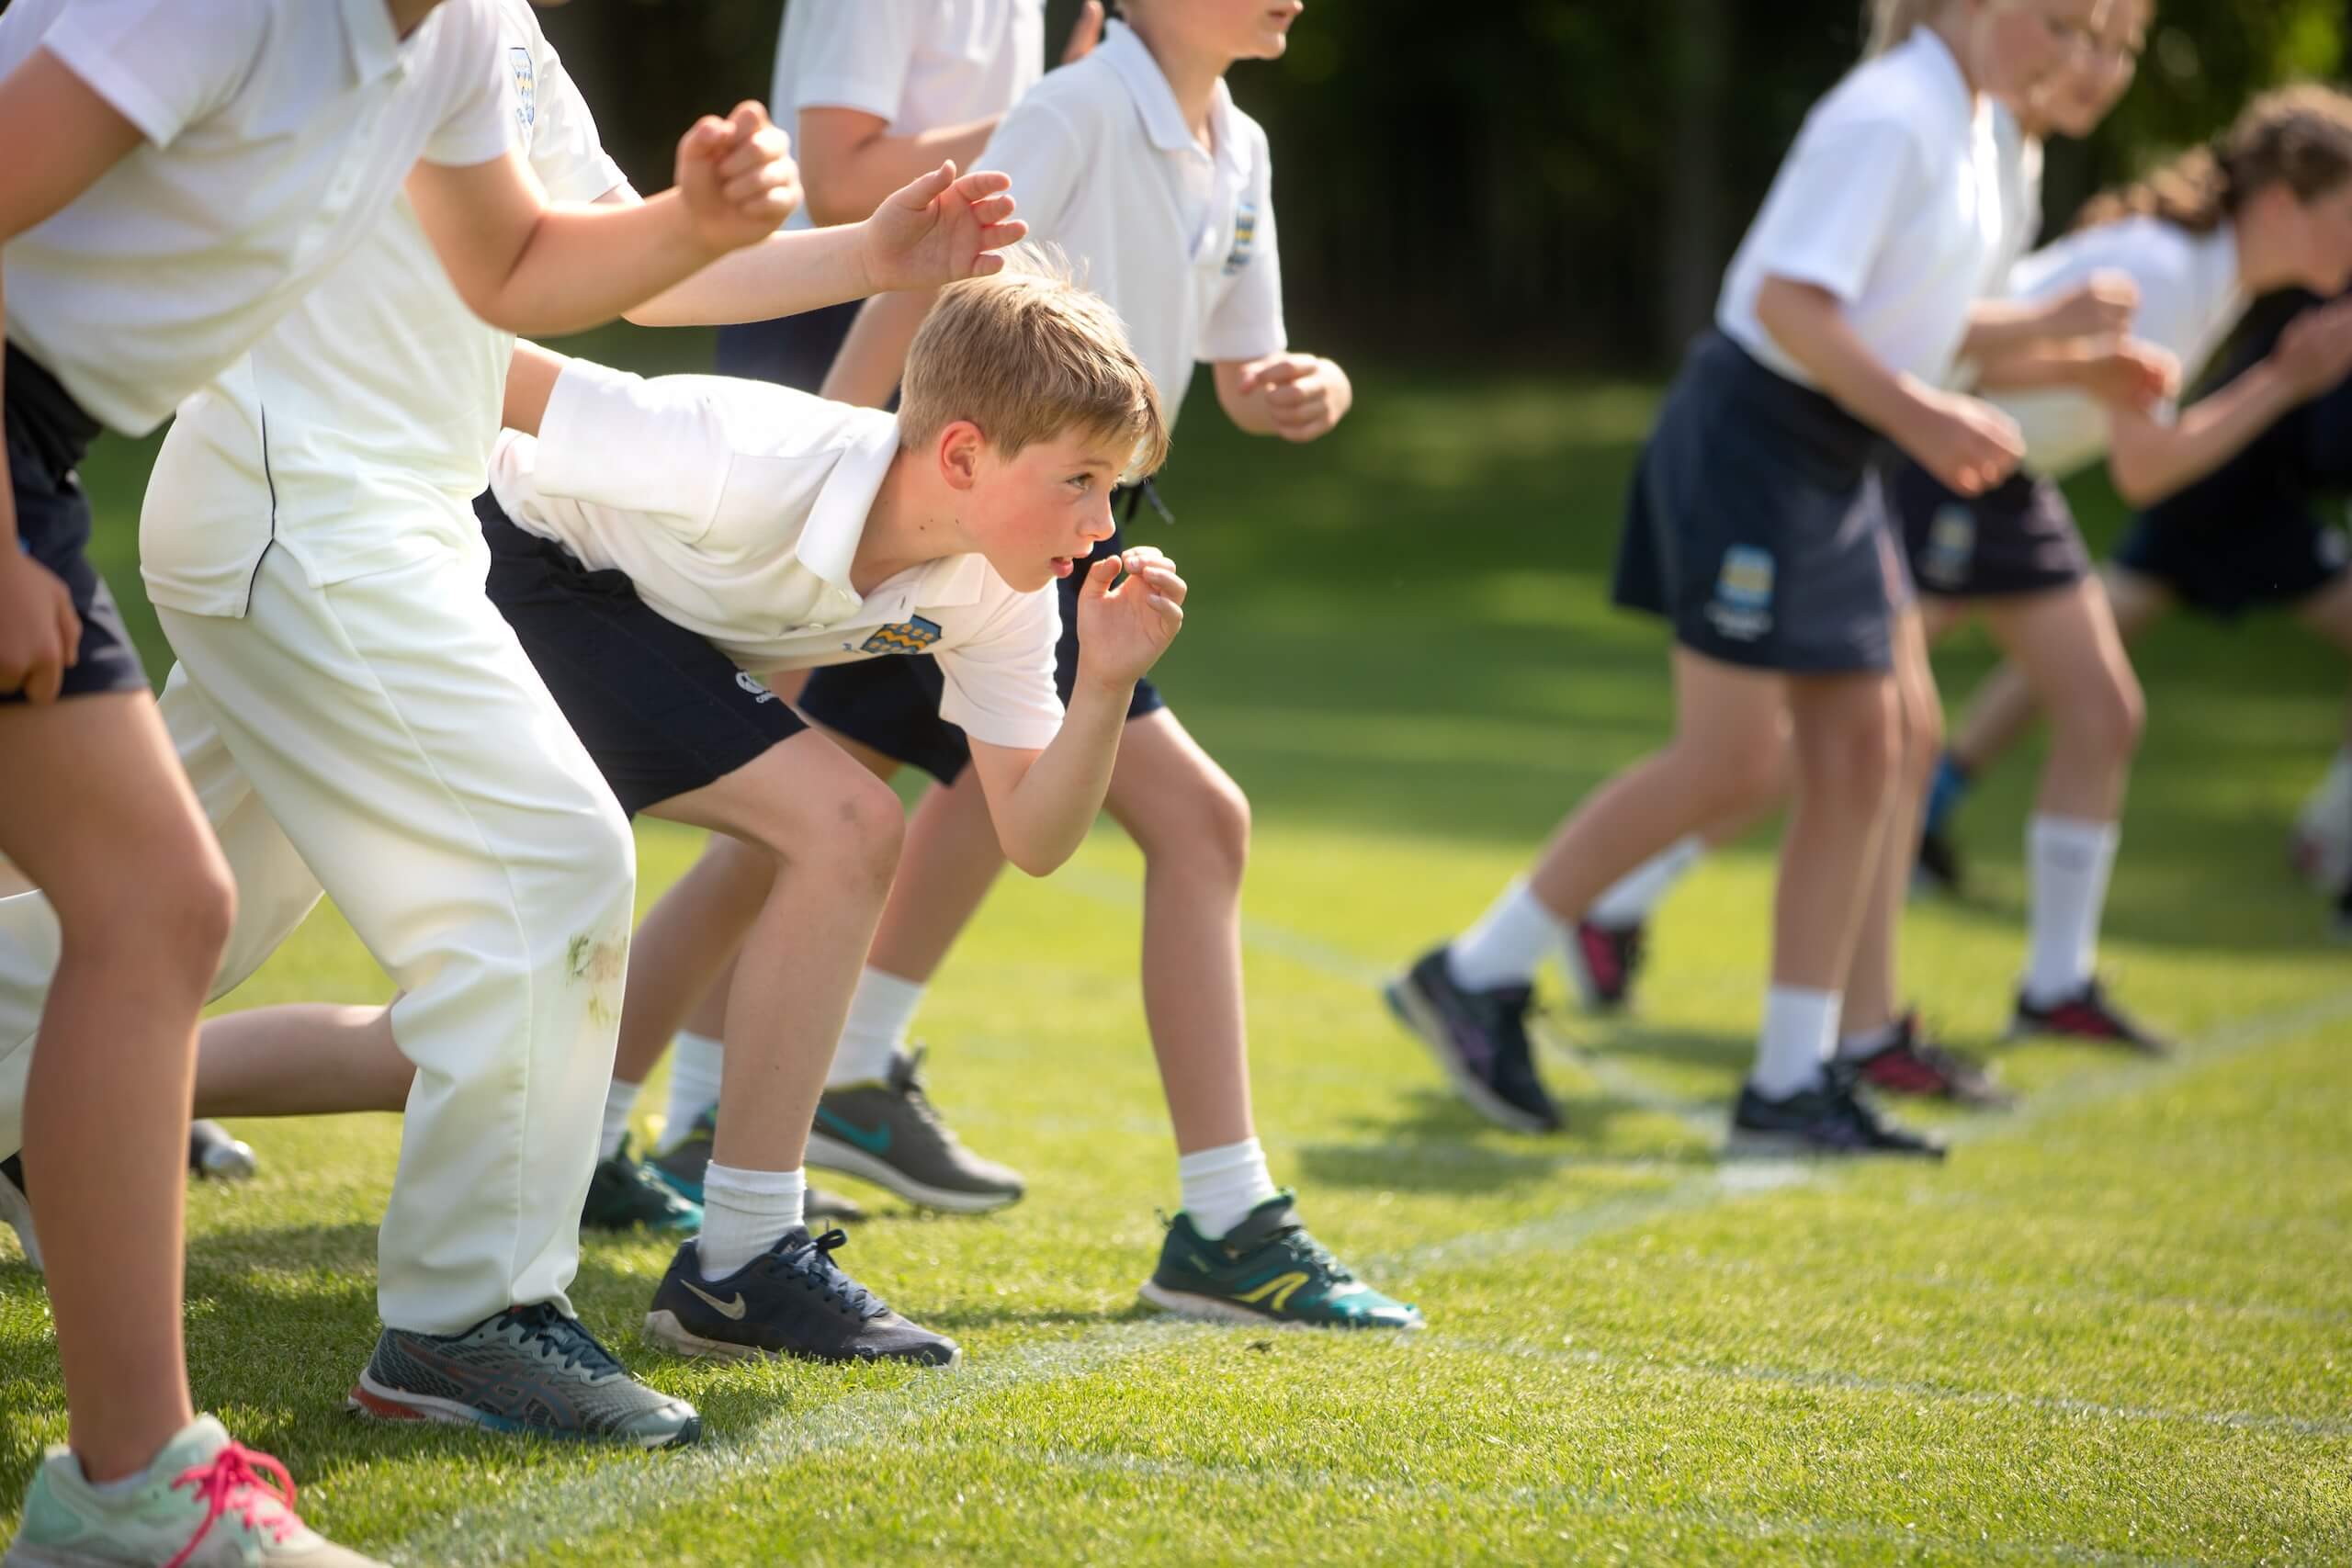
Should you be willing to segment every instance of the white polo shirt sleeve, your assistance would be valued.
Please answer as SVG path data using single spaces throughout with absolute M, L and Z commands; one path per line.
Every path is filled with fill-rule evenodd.
M 920 28 L 933 7 L 907 0 L 791 0 L 798 23 L 788 41 L 794 57 L 778 61 L 775 111 L 786 118 L 809 107 L 848 107 L 888 120 L 897 119 L 911 61 L 918 54 Z
M 1283 351 L 1287 345 L 1268 141 L 1261 127 L 1246 119 L 1247 134 L 1254 141 L 1252 175 L 1245 201 L 1237 216 L 1237 231 L 1224 265 L 1232 281 L 1205 321 L 1197 357 L 1210 362 L 1252 360 Z
M 82 0 L 65 8 L 42 37 L 40 44 L 157 147 L 168 147 L 186 129 L 222 108 L 252 73 L 267 34 L 270 6 L 256 0 L 220 0 L 198 6 L 180 0 Z
M 1057 645 L 1059 637 L 1058 592 L 1051 585 L 1032 592 L 1015 593 L 1001 588 L 1005 601 L 971 637 L 933 654 L 944 682 L 939 714 L 977 741 L 1017 750 L 1040 750 L 1048 746 L 1062 728 L 1064 712 L 1055 682 Z
M 575 358 L 560 376 L 542 420 L 535 454 L 532 485 L 542 495 L 647 515 L 659 521 L 689 544 L 707 535 L 717 516 L 733 455 L 724 413 L 704 389 L 707 378 L 668 378 L 653 380 Z
M 447 107 L 422 151 L 424 162 L 465 168 L 499 158 L 514 141 L 516 128 L 510 110 L 514 70 L 503 47 L 497 0 L 446 0 L 441 9 L 448 51 L 439 58 L 458 62 L 459 79 L 450 85 Z
M 535 84 L 529 141 L 529 161 L 552 200 L 591 202 L 628 184 L 627 175 L 603 148 L 592 111 L 552 46 L 540 34 L 532 47 Z
M 1822 288 L 1848 305 L 1860 299 L 1892 232 L 1913 214 L 1915 191 L 1926 178 L 1914 130 L 1905 121 L 1893 118 L 1877 120 L 1850 119 L 1806 130 L 1789 157 L 1747 243 L 1755 273 Z
M 1022 216 L 1038 241 L 1057 243 L 1067 231 L 1082 180 L 1092 159 L 1093 142 L 1086 138 L 1041 87 L 1025 95 L 1001 120 L 974 167 L 1009 175 Z M 1080 278 L 1100 293 L 1103 283 Z M 1083 268 L 1084 257 L 1072 256 L 1071 261 Z

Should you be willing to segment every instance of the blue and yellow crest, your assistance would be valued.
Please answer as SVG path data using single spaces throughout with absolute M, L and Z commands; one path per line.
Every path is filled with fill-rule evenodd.
M 530 51 L 526 47 L 514 46 L 509 49 L 510 70 L 516 98 L 515 112 L 519 129 L 527 137 L 535 122 L 536 102 L 536 82 L 535 66 Z
M 1227 276 L 1236 274 L 1250 261 L 1254 247 L 1254 238 L 1257 211 L 1254 202 L 1245 200 L 1238 209 L 1232 245 L 1222 269 Z
M 907 621 L 885 625 L 873 633 L 861 647 L 861 651 L 872 654 L 919 654 L 926 651 L 940 640 L 943 631 L 939 625 L 924 617 L 915 616 Z

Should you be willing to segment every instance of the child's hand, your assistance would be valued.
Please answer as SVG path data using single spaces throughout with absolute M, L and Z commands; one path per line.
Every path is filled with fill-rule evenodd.
M 2177 395 L 2180 378 L 2179 360 L 2170 351 L 2140 340 L 2126 337 L 2110 340 L 2085 360 L 2080 380 L 2083 389 L 2103 403 L 2143 413 L 2161 401 Z
M 2018 423 L 2005 412 L 1975 398 L 1928 388 L 1918 394 L 1917 415 L 1898 443 L 1939 480 L 1960 495 L 1975 496 L 1996 488 L 2013 473 L 2025 454 L 2025 444 Z
M 2300 397 L 2308 399 L 2328 390 L 2352 374 L 2352 298 L 2305 310 L 2287 325 L 2269 357 L 2282 377 Z
M 1347 412 L 1352 402 L 1351 383 L 1337 362 L 1309 355 L 1286 353 L 1271 355 L 1244 367 L 1237 391 L 1245 399 L 1261 391 L 1272 433 L 1287 440 L 1305 443 L 1329 433 Z
M 863 225 L 862 249 L 870 292 L 933 288 L 970 276 L 991 275 L 1003 267 L 1003 257 L 992 254 L 1023 238 L 1027 225 L 1015 217 L 1010 175 L 983 171 L 957 177 L 952 160 L 893 193 Z
M 1129 686 L 1148 671 L 1182 627 L 1187 586 L 1168 558 L 1155 547 L 1136 547 L 1093 563 L 1080 592 L 1078 611 L 1081 676 L 1118 687 Z M 1114 589 L 1111 584 L 1123 570 L 1126 574 Z
M 696 237 L 716 254 L 764 240 L 801 204 L 798 170 L 791 156 L 789 137 L 771 122 L 762 105 L 746 100 L 725 121 L 706 115 L 679 141 L 674 177 Z
M 21 693 L 30 703 L 44 704 L 57 699 L 64 671 L 77 662 L 82 626 L 66 583 L 16 546 L 13 507 L 4 508 L 9 538 L 0 545 L 0 693 Z
M 2093 273 L 2086 282 L 2058 299 L 2043 321 L 2049 335 L 2061 338 L 2101 336 L 2127 332 L 2139 304 L 2138 286 L 2128 274 L 2107 268 Z

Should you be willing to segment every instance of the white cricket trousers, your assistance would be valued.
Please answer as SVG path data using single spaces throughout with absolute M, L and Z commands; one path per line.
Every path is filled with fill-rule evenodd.
M 501 615 L 482 592 L 482 557 L 451 549 L 423 562 L 315 589 L 283 548 L 266 553 L 242 619 L 159 611 L 179 660 L 161 701 L 177 750 L 237 877 L 240 915 L 213 994 L 235 987 L 294 931 L 323 888 L 403 994 L 392 1004 L 392 1033 L 418 1073 L 408 1100 L 399 1168 L 379 1235 L 379 1310 L 388 1326 L 447 1335 L 515 1303 L 566 1300 L 578 1261 L 579 1229 L 615 1056 L 634 893 L 634 846 L 626 818 Z M 46 903 L 35 893 L 0 903 L 0 1149 L 20 1147 L 24 1074 L 58 938 Z

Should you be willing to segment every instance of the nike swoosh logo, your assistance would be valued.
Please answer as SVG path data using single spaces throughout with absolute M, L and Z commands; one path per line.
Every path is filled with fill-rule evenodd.
M 680 1280 L 684 1288 L 729 1320 L 741 1321 L 747 1313 L 747 1303 L 740 1292 L 736 1293 L 730 1302 L 723 1302 L 698 1288 L 689 1281 Z
M 820 1108 L 817 1113 L 818 1121 L 851 1143 L 871 1154 L 881 1155 L 888 1150 L 891 1141 L 891 1128 L 886 1124 L 868 1130 L 857 1127 L 829 1110 Z

